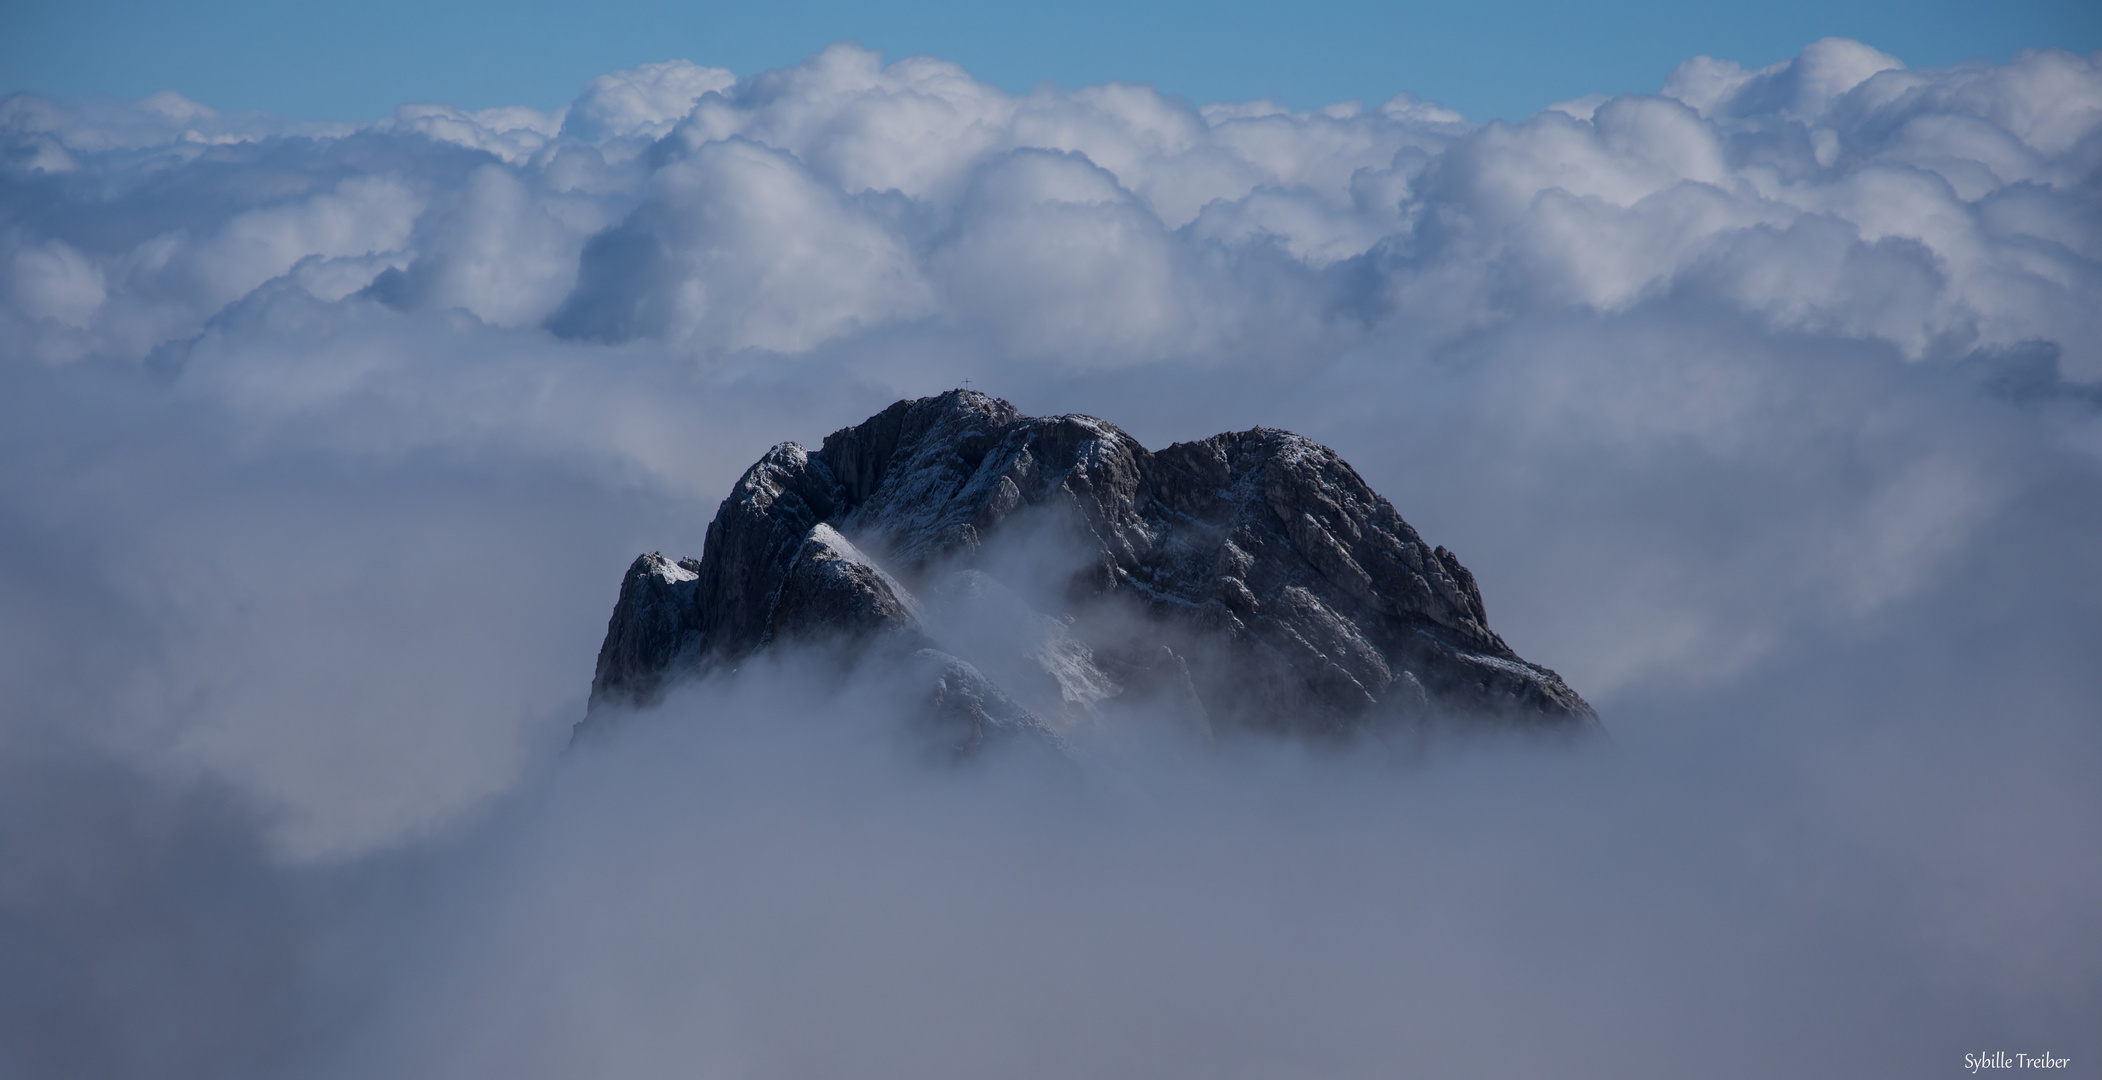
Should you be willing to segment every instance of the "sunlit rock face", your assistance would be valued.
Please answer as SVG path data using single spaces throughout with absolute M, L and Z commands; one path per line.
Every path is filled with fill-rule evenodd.
M 1444 548 L 1430 546 L 1333 451 L 1292 433 L 1262 428 L 1149 450 L 1110 423 L 1087 416 L 1030 417 L 984 393 L 957 391 L 896 404 L 857 426 L 832 433 L 815 452 L 784 442 L 751 467 L 719 508 L 698 561 L 645 554 L 630 567 L 598 661 L 591 705 L 648 706 L 675 680 L 733 666 L 777 642 L 818 645 L 928 670 L 959 748 L 1004 728 L 1059 732 L 1136 706 L 1176 716 L 1209 732 L 1240 728 L 1323 735 L 1436 721 L 1577 731 L 1597 726 L 1594 711 L 1553 672 L 1522 660 L 1490 628 L 1475 578 Z

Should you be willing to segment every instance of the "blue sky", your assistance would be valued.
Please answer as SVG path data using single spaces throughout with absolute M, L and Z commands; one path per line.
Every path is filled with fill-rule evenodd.
M 1016 91 L 1047 81 L 1073 86 L 1112 80 L 1146 82 L 1202 102 L 1272 96 L 1300 108 L 1352 98 L 1380 100 L 1402 89 L 1452 106 L 1475 118 L 1516 117 L 1582 93 L 1652 90 L 1678 61 L 1703 53 L 1760 65 L 1792 56 L 1807 42 L 1830 34 L 1858 38 L 1919 67 L 1977 58 L 2004 60 L 2024 47 L 2053 46 L 2087 53 L 2102 47 L 2102 6 L 2082 0 L 1790 0 L 1757 4 L 1692 4 L 1645 0 L 1579 5 L 1510 0 L 1457 4 L 1343 2 L 1295 6 L 1225 2 L 1084 0 L 1056 5 L 992 5 L 962 0 L 876 5 L 838 0 L 785 0 L 761 5 L 615 0 L 587 5 L 555 0 L 365 0 L 289 4 L 259 0 L 209 0 L 178 6 L 144 0 L 12 0 L 0 25 L 0 91 L 132 97 L 171 88 L 222 109 L 260 109 L 319 118 L 372 119 L 407 101 L 440 101 L 472 109 L 505 104 L 559 107 L 596 74 L 655 60 L 683 58 L 748 74 L 793 63 L 835 39 L 852 38 L 894 56 L 927 53 L 958 61 L 986 80 Z

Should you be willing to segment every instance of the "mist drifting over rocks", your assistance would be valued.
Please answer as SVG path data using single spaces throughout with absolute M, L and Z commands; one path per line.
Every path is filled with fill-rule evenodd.
M 1056 740 L 1079 724 L 1115 723 L 1124 710 L 1177 713 L 1209 735 L 1245 729 L 1319 736 L 1428 729 L 1436 721 L 1575 733 L 1596 726 L 1596 714 L 1553 672 L 1524 661 L 1491 631 L 1475 579 L 1446 548 L 1430 546 L 1334 452 L 1292 433 L 1260 428 L 1149 450 L 1108 422 L 1089 416 L 1027 417 L 1001 399 L 964 390 L 895 403 L 863 423 L 828 434 L 818 452 L 784 441 L 745 471 L 710 523 L 701 559 L 640 555 L 627 571 L 597 662 L 590 705 L 650 705 L 675 683 L 734 666 L 773 645 L 828 643 L 856 663 L 871 651 L 933 668 L 930 711 L 951 721 L 940 740 L 962 753 L 1005 731 L 1028 730 Z
M 1915 71 L 1861 43 L 1828 39 L 1767 70 L 1690 59 L 1654 94 L 1568 102 L 1516 124 L 1479 124 L 1412 97 L 1295 114 L 1264 102 L 1194 105 L 1121 84 L 1009 96 L 934 58 L 885 59 L 846 44 L 749 79 L 676 61 L 603 76 L 560 114 L 411 105 L 370 126 L 215 113 L 190 101 L 0 100 L 0 1072 L 96 1076 L 1215 1075 L 1932 1075 L 1985 1045 L 2097 1060 L 2102 972 L 2098 701 L 2102 703 L 2102 74 L 2095 58 L 2037 50 L 2002 64 Z M 638 551 L 690 552 L 744 468 L 787 434 L 829 432 L 968 379 L 1032 416 L 1103 415 L 1146 447 L 1271 426 L 1329 447 L 1472 571 L 1511 650 L 1580 686 L 1615 736 L 1573 752 L 1484 744 L 1417 767 L 1275 739 L 1204 743 L 1175 722 L 1129 724 L 1050 759 L 1016 749 L 937 769 L 892 739 L 908 689 L 880 665 L 844 672 L 795 648 L 670 692 L 603 743 L 565 753 L 620 576 Z

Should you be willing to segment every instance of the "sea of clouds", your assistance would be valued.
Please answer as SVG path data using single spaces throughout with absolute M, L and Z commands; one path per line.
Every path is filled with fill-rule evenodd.
M 1765 70 L 1696 57 L 1653 94 L 1584 99 L 1486 126 L 1414 97 L 1295 113 L 1267 101 L 1198 106 L 1128 84 L 1008 95 L 947 62 L 838 47 L 750 79 L 677 61 L 601 76 L 562 112 L 410 105 L 368 126 L 219 113 L 170 92 L 134 102 L 0 98 L 0 1076 L 1605 1076 L 1938 1075 L 1983 1049 L 2102 1058 L 2102 783 L 2102 58 L 2051 51 L 1930 71 L 1836 38 Z M 1199 748 L 1141 728 L 1066 763 L 1020 753 L 937 769 L 897 746 L 888 697 L 776 664 L 686 691 L 602 744 L 565 751 L 623 568 L 641 550 L 695 555 L 717 499 L 759 453 L 967 381 L 1032 413 L 1090 412 L 1154 445 L 1262 424 L 1325 441 L 1479 578 L 1494 629 L 1592 700 L 1613 738 L 1581 752 L 1478 746 L 1418 765 L 1251 740 Z

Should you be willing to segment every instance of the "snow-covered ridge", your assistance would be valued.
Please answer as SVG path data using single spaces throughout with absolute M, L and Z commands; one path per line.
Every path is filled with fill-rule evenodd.
M 1078 723 L 1107 723 L 1121 705 L 1173 712 L 1206 729 L 1253 728 L 1330 735 L 1362 728 L 1453 720 L 1580 731 L 1597 723 L 1589 707 L 1552 672 L 1523 661 L 1490 631 L 1474 579 L 1445 548 L 1431 548 L 1332 451 L 1290 433 L 1261 428 L 1150 452 L 1108 422 L 1076 415 L 1032 418 L 983 393 L 955 392 L 896 404 L 860 425 L 833 433 L 817 453 L 782 443 L 748 470 L 712 521 L 693 579 L 667 580 L 662 555 L 643 555 L 629 571 L 600 653 L 592 691 L 593 711 L 650 705 L 676 682 L 735 667 L 765 649 L 795 645 L 893 654 L 969 675 L 964 710 L 946 723 L 959 748 L 979 743 L 994 729 L 1065 732 Z

